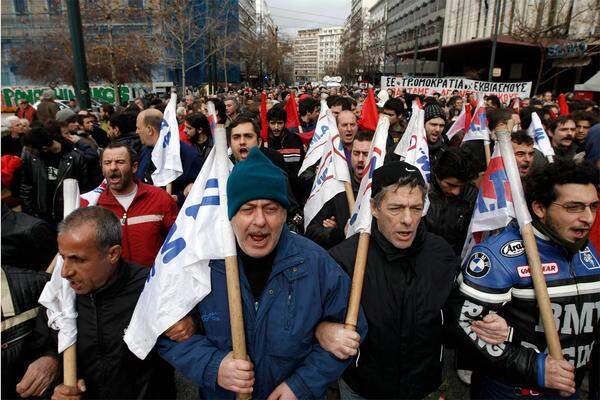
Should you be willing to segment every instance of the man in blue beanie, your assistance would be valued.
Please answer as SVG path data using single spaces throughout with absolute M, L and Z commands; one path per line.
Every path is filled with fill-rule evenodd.
M 288 205 L 285 173 L 270 162 L 258 147 L 251 149 L 246 160 L 235 165 L 227 182 L 228 214 L 237 241 L 241 296 L 249 360 L 233 360 L 224 260 L 211 260 L 211 293 L 197 305 L 202 322 L 196 334 L 184 342 L 178 343 L 163 339 L 160 345 L 161 355 L 188 377 L 199 385 L 202 399 L 233 399 L 236 393 L 250 394 L 257 399 L 285 399 L 324 398 L 328 384 L 337 380 L 353 359 L 342 360 L 324 350 L 315 339 L 314 330 L 321 321 L 343 322 L 349 297 L 350 279 L 323 249 L 304 237 L 291 233 L 285 224 Z M 355 342 L 357 348 L 360 338 L 366 334 L 366 321 L 361 313 Z

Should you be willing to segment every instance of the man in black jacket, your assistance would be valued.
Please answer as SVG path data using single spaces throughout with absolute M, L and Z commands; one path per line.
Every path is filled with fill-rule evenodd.
M 145 360 L 141 360 L 128 350 L 123 340 L 123 334 L 128 325 L 146 280 L 148 269 L 141 266 L 128 263 L 121 259 L 121 226 L 116 216 L 108 210 L 98 207 L 79 208 L 69 215 L 59 226 L 58 241 L 59 251 L 63 258 L 62 277 L 68 280 L 76 295 L 77 323 L 77 363 L 79 380 L 76 388 L 61 384 L 55 388 L 53 399 L 74 399 L 82 397 L 110 399 L 123 398 L 174 398 L 173 370 L 153 352 Z M 37 323 L 36 335 L 30 346 L 37 354 L 58 357 L 55 335 L 48 333 L 46 312 L 40 312 Z
M 477 188 L 470 182 L 476 175 L 473 166 L 473 160 L 470 154 L 460 148 L 452 147 L 443 152 L 434 163 L 432 169 L 433 173 L 429 190 L 430 207 L 427 212 L 426 219 L 428 230 L 444 238 L 452 247 L 456 255 L 460 257 L 465 240 L 478 193 Z
M 342 242 L 345 238 L 345 227 L 350 215 L 347 197 L 345 192 L 341 192 L 328 201 L 308 225 L 305 235 L 316 243 L 327 249 L 328 249 Z M 372 131 L 359 131 L 353 139 L 351 150 L 351 160 L 352 166 L 351 181 L 354 197 L 356 197 L 364 172 L 364 168 L 368 159 L 368 155 L 373 136 Z
M 361 302 L 368 322 L 369 330 L 360 350 L 358 362 L 347 369 L 340 381 L 341 398 L 346 399 L 356 395 L 366 398 L 423 398 L 438 388 L 441 383 L 441 363 L 443 308 L 453 286 L 454 279 L 459 269 L 459 261 L 446 241 L 428 231 L 422 216 L 427 188 L 419 170 L 404 162 L 394 162 L 374 170 L 371 206 L 373 217 Z M 330 250 L 330 255 L 352 276 L 358 242 L 358 233 Z M 315 332 L 319 342 L 327 350 L 337 355 L 335 339 L 339 339 L 340 324 L 322 323 Z M 350 340 L 358 347 L 355 332 L 343 329 L 349 334 L 340 341 Z
M 24 153 L 22 169 L 22 177 L 20 191 L 24 212 L 42 219 L 52 224 L 58 223 L 63 217 L 63 196 L 62 184 L 64 179 L 71 178 L 78 179 L 80 191 L 84 192 L 95 188 L 94 181 L 90 184 L 88 174 L 88 164 L 82 153 L 76 150 L 67 142 L 52 138 L 44 128 L 36 128 L 26 135 L 25 140 L 26 145 L 30 146 L 32 151 Z

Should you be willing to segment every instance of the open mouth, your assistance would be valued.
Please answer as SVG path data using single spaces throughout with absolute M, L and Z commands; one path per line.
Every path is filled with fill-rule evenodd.
M 122 177 L 113 175 L 109 177 L 108 181 L 110 185 L 115 185 L 121 182 L 121 178 Z
M 589 228 L 572 228 L 571 231 L 576 239 L 583 239 L 588 234 L 589 230 Z
M 413 231 L 402 231 L 400 232 L 396 232 L 396 236 L 399 240 L 404 241 L 409 240 L 411 236 L 412 232 Z
M 254 234 L 249 234 L 249 237 L 253 246 L 256 247 L 260 247 L 265 246 L 269 235 L 268 234 L 258 233 L 252 233 Z

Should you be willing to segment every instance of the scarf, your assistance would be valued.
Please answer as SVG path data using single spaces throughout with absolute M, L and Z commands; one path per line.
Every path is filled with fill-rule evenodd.
M 576 254 L 584 248 L 588 241 L 589 234 L 585 237 L 575 242 L 566 241 L 562 238 L 553 230 L 542 223 L 539 219 L 535 219 L 532 223 L 533 227 L 541 233 L 546 236 L 550 238 L 550 240 L 563 247 L 572 255 Z

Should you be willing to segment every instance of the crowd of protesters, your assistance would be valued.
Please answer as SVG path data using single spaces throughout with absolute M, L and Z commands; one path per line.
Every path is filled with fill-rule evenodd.
M 416 96 L 407 92 L 379 91 L 376 98 L 378 113 L 389 118 L 386 161 L 373 175 L 372 204 L 373 222 L 358 330 L 345 328 L 343 321 L 359 236 L 345 237 L 351 212 L 344 192 L 330 199 L 305 228 L 303 210 L 315 178 L 315 167 L 298 174 L 318 122 L 323 101 L 336 120 L 355 197 L 366 169 L 374 132 L 361 123 L 368 91 L 360 88 L 290 87 L 281 86 L 266 88 L 266 140 L 261 135 L 261 91 L 249 87 L 220 89 L 216 95 L 188 92 L 176 105 L 183 173 L 168 189 L 154 186 L 152 151 L 158 140 L 168 97 L 151 94 L 118 106 L 104 104 L 97 110 L 80 110 L 74 102 L 61 110 L 49 89 L 36 109 L 23 98 L 15 115 L 5 119 L 2 143 L 2 397 L 103 398 L 175 398 L 174 367 L 198 385 L 201 398 L 230 398 L 235 393 L 254 393 L 256 398 L 283 399 L 323 397 L 329 385 L 343 399 L 380 398 L 443 398 L 443 346 L 457 349 L 457 367 L 462 381 L 471 386 L 471 398 L 599 398 L 600 291 L 599 224 L 595 224 L 600 156 L 600 110 L 595 102 L 549 92 L 504 104 L 494 95 L 484 97 L 492 148 L 497 133 L 508 130 L 544 264 L 553 281 L 548 285 L 566 361 L 548 357 L 529 278 L 523 245 L 514 223 L 475 247 L 461 265 L 461 254 L 478 200 L 479 186 L 487 165 L 483 141 L 463 141 L 464 129 L 450 139 L 445 134 L 466 107 L 477 108 L 475 96 Z M 230 159 L 235 166 L 227 189 L 238 246 L 244 298 L 257 300 L 247 311 L 258 313 L 247 333 L 250 361 L 232 360 L 227 301 L 222 276 L 212 275 L 213 292 L 190 313 L 166 331 L 155 350 L 144 360 L 138 360 L 121 340 L 148 273 L 214 144 L 206 108 L 209 101 L 215 104 L 218 122 L 226 127 Z M 69 266 L 62 273 L 77 293 L 79 386 L 62 386 L 55 334 L 37 300 L 49 276 L 45 271 L 59 251 Z M 407 129 L 413 101 L 422 104 L 431 171 L 429 185 L 393 152 Z M 96 208 L 81 209 L 67 218 L 63 213 L 63 183 L 67 178 L 77 179 L 82 194 L 105 184 Z M 556 153 L 552 163 L 540 152 L 528 130 L 534 113 L 538 115 Z M 262 217 L 264 227 L 241 240 L 237 230 L 252 215 L 251 227 Z M 291 96 L 297 97 L 299 125 L 289 128 L 287 106 Z M 269 252 L 252 251 L 251 241 L 265 241 Z M 271 286 L 277 271 L 285 275 L 286 286 Z

